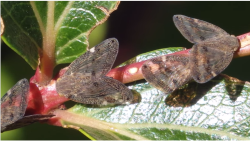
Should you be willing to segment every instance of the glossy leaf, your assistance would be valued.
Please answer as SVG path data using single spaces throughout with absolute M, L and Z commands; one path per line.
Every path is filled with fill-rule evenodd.
M 174 92 L 180 95 L 187 94 L 186 91 L 190 91 L 191 98 L 194 93 L 199 96 L 198 92 L 203 92 L 202 96 L 198 97 L 197 101 L 189 105 L 184 102 L 183 107 L 170 106 L 165 103 L 165 98 L 172 95 L 165 96 L 159 99 L 156 98 L 163 93 L 149 85 L 146 81 L 131 84 L 128 88 L 135 90 L 141 94 L 141 102 L 129 105 L 103 108 L 96 108 L 86 107 L 86 105 L 78 104 L 66 111 L 57 110 L 56 115 L 65 114 L 62 117 L 62 123 L 66 126 L 80 127 L 82 129 L 95 139 L 117 139 L 156 140 L 207 140 L 230 139 L 240 139 L 249 140 L 250 122 L 249 115 L 250 117 L 250 97 L 250 83 L 241 81 L 224 75 L 212 80 L 208 85 L 198 86 L 196 82 L 195 87 L 190 85 L 192 89 L 187 89 L 189 84 Z M 169 49 L 164 49 L 137 56 L 133 61 L 140 61 L 157 56 Z M 178 97 L 174 97 L 172 101 L 178 100 Z
M 95 27 L 103 23 L 118 6 L 119 2 L 95 1 L 91 2 L 81 1 L 75 1 L 39 2 L 8 2 L 6 1 L 1 3 L 1 13 L 5 26 L 5 30 L 2 38 L 4 42 L 27 61 L 34 70 L 38 66 L 38 57 L 47 53 L 50 58 L 54 59 L 56 64 L 69 63 L 71 62 L 85 52 L 88 46 L 88 36 Z
M 37 21 L 34 15 L 34 13 L 31 6 L 28 2 L 20 2 L 4 1 L 6 2 L 1 2 L 1 15 L 3 19 L 3 21 L 5 25 L 4 33 L 2 36 L 3 41 L 11 48 L 26 60 L 32 67 L 34 69 L 36 68 L 38 61 L 38 52 L 42 47 L 42 35 Z

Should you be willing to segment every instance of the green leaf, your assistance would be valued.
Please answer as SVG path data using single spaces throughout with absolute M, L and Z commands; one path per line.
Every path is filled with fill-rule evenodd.
M 107 18 L 112 11 L 117 8 L 117 2 L 113 1 L 114 2 L 109 2 L 105 1 L 101 2 L 94 1 L 90 2 L 81 1 L 79 2 L 68 2 L 72 4 L 71 5 L 69 10 L 67 14 L 64 15 L 60 24 L 60 29 L 58 29 L 58 35 L 56 39 L 56 63 L 59 64 L 65 63 L 69 63 L 76 59 L 77 58 L 85 52 L 87 47 L 88 47 L 88 37 L 90 33 L 97 25 L 102 24 L 105 20 L 103 19 Z M 108 13 L 104 13 L 103 9 L 102 8 L 106 9 Z
M 119 2 L 95 1 L 90 2 L 82 1 L 60 1 L 52 2 L 54 1 L 44 2 L 9 2 L 5 1 L 1 3 L 1 13 L 5 26 L 5 30 L 2 38 L 4 42 L 16 52 L 24 58 L 33 69 L 37 68 L 39 55 L 48 55 L 56 64 L 69 63 L 71 62 L 85 52 L 89 44 L 88 39 L 89 35 L 94 28 L 106 21 L 106 20 L 113 11 L 117 9 Z
M 135 90 L 141 94 L 141 101 L 138 103 L 129 105 L 103 108 L 92 108 L 78 103 L 67 111 L 57 110 L 57 115 L 60 116 L 61 114 L 62 122 L 66 127 L 79 127 L 86 132 L 93 138 L 102 140 L 107 139 L 111 140 L 115 139 L 154 140 L 197 140 L 240 139 L 249 140 L 250 124 L 250 83 L 241 81 L 224 75 L 220 75 L 208 83 L 204 84 L 198 84 L 193 82 L 184 86 L 180 89 L 169 95 L 161 98 L 156 98 L 163 93 L 152 87 L 145 81 L 138 83 L 131 84 L 128 88 Z M 138 56 L 132 60 L 140 61 L 160 55 L 173 48 L 152 51 Z M 171 104 L 174 106 L 170 106 L 165 103 Z
M 26 60 L 31 66 L 34 70 L 36 68 L 38 61 L 38 50 L 42 48 L 42 35 L 40 31 L 38 23 L 34 15 L 34 13 L 31 6 L 28 2 L 22 2 L 14 1 L 16 2 L 8 1 L 4 1 L 6 2 L 1 2 L 1 15 L 3 19 L 3 21 L 5 25 L 4 33 L 2 37 L 3 41 L 11 48 Z

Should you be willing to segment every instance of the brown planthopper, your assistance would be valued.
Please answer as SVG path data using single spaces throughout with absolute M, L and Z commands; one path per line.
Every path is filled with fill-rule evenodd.
M 175 24 L 178 29 L 186 39 L 190 42 L 194 44 L 190 51 L 190 58 L 189 56 L 190 62 L 191 74 L 194 80 L 199 83 L 205 83 L 213 78 L 219 74 L 229 65 L 232 60 L 234 52 L 241 46 L 237 38 L 233 35 L 228 34 L 228 33 L 219 27 L 207 22 L 198 19 L 192 18 L 182 15 L 175 15 L 173 18 Z
M 119 45 L 117 39 L 113 38 L 105 40 L 99 44 L 92 48 L 84 54 L 82 55 L 70 64 L 67 71 L 57 80 L 56 85 L 56 89 L 59 94 L 79 103 L 95 105 L 115 105 L 131 103 L 133 100 L 133 94 L 124 84 L 119 81 L 112 78 L 106 76 L 106 75 L 113 65 L 117 55 Z
M 27 100 L 29 92 L 29 83 L 27 79 L 22 79 L 16 83 L 1 99 L 1 132 L 2 132 L 19 128 L 33 123 L 39 121 L 41 121 L 49 119 L 55 115 L 39 115 L 41 114 L 29 115 L 25 116 L 25 112 L 27 107 Z
M 145 79 L 152 85 L 166 94 L 168 94 L 172 92 L 193 79 L 199 83 L 205 83 L 213 78 L 219 74 L 228 66 L 231 61 L 233 57 L 234 52 L 238 49 L 240 45 L 238 39 L 234 36 L 229 34 L 222 29 L 210 23 L 200 20 L 181 15 L 174 15 L 173 19 L 175 24 L 178 29 L 187 40 L 195 44 L 190 51 L 189 55 L 174 55 L 162 56 L 151 59 L 145 62 L 142 67 L 142 72 Z

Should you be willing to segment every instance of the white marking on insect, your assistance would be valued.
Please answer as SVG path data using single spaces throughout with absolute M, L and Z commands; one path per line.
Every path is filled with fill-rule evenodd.
M 94 51 L 95 53 L 95 47 L 94 47 L 89 50 L 89 51 L 93 53 Z
M 213 76 L 217 76 L 217 74 L 213 71 L 211 72 Z

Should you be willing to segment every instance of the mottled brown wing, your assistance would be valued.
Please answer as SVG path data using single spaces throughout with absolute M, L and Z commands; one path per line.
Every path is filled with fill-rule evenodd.
M 197 43 L 214 38 L 218 38 L 226 35 L 230 35 L 228 33 L 219 27 L 205 21 L 200 20 L 198 19 L 192 18 L 182 15 L 174 15 L 173 18 L 174 23 L 177 28 L 181 33 L 189 42 L 193 43 Z
M 96 105 L 100 105 L 125 104 L 128 102 L 132 102 L 133 98 L 133 93 L 122 83 L 112 78 L 105 76 L 100 77 L 98 78 L 90 76 L 88 76 L 78 73 L 67 76 L 68 77 L 59 78 L 56 85 L 57 91 L 59 94 L 79 103 Z
M 142 68 L 142 72 L 144 77 L 149 83 L 151 85 L 158 89 L 166 94 L 168 94 L 172 92 L 176 89 L 180 87 L 185 84 L 192 79 L 190 72 L 191 72 L 189 66 L 189 59 L 187 55 L 169 55 L 167 56 L 162 56 L 155 58 L 149 60 L 143 64 Z
M 25 113 L 27 106 L 27 99 L 29 91 L 29 83 L 27 79 L 23 79 L 19 81 L 1 98 L 1 132 L 5 130 L 9 125 L 17 121 L 23 117 Z
M 102 75 L 106 75 L 106 74 L 111 68 L 112 67 L 117 55 L 119 46 L 118 40 L 114 38 L 110 38 L 105 40 L 104 41 L 92 48 L 84 54 L 82 55 L 70 64 L 68 69 L 65 73 L 64 76 L 69 75 L 73 73 L 78 73 L 87 74 L 96 73 L 94 74 L 98 77 Z
M 191 76 L 192 75 L 194 80 L 199 83 L 205 83 L 213 78 L 219 74 L 229 65 L 232 60 L 234 52 L 235 51 L 237 50 L 239 46 L 239 42 L 237 38 L 233 36 L 226 36 L 219 38 L 215 39 L 212 41 L 208 41 L 200 43 L 194 45 L 190 51 Z
M 4 130 L 2 128 L 1 132 L 7 131 L 23 127 L 39 121 L 45 121 L 49 119 L 55 115 L 43 115 L 37 114 L 35 115 L 31 115 L 25 116 L 13 123 L 7 126 L 6 127 Z
M 69 68 L 63 76 L 57 80 L 56 87 L 58 93 L 72 100 L 80 103 L 97 105 L 118 104 L 124 104 L 127 102 L 132 102 L 133 98 L 133 94 L 125 85 L 118 81 L 111 78 L 105 76 L 106 74 L 111 68 L 116 58 L 118 51 L 118 42 L 115 38 L 111 38 L 104 41 L 98 45 L 88 51 L 70 64 Z

